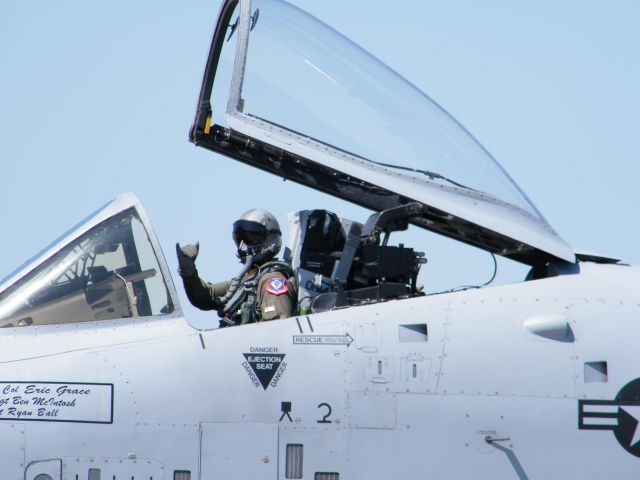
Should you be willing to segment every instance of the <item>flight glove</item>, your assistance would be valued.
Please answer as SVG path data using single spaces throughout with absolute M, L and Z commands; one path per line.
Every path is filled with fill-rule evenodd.
M 179 266 L 178 271 L 179 275 L 183 277 L 189 277 L 195 275 L 196 271 L 195 261 L 199 251 L 199 241 L 195 245 L 191 244 L 187 245 L 181 247 L 179 243 L 176 243 L 176 252 Z

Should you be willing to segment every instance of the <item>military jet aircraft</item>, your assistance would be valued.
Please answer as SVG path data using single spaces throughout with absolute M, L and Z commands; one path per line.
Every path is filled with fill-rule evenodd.
M 490 154 L 442 108 L 390 69 L 326 25 L 289 4 L 274 0 L 225 0 L 216 25 L 190 137 L 193 143 L 268 172 L 371 209 L 369 219 L 347 219 L 321 208 L 291 213 L 285 257 L 294 268 L 301 288 L 297 315 L 288 319 L 206 331 L 195 330 L 186 322 L 165 260 L 146 213 L 134 195 L 122 194 L 83 221 L 0 283 L 0 463 L 3 480 L 147 480 L 413 478 L 633 478 L 640 467 L 640 379 L 635 338 L 640 330 L 636 318 L 640 307 L 639 270 L 614 258 L 576 252 L 564 242 Z M 529 266 L 531 272 L 518 283 L 425 295 L 417 283 L 425 246 L 393 244 L 398 231 L 425 229 Z

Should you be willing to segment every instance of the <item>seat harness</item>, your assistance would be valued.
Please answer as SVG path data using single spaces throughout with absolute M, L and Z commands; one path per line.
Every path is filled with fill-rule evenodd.
M 218 311 L 221 318 L 220 323 L 221 327 L 258 322 L 262 320 L 262 313 L 257 302 L 257 288 L 261 280 L 265 275 L 277 272 L 280 273 L 287 278 L 291 277 L 293 273 L 290 265 L 284 261 L 274 260 L 258 267 L 255 273 L 246 272 L 242 278 L 233 278 L 228 292 L 235 288 L 233 293 L 225 295 L 221 300 L 227 300 L 221 306 Z

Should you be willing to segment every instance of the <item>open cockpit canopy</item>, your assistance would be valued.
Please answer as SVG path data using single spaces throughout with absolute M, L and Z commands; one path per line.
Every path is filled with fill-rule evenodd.
M 190 135 L 192 142 L 264 170 L 378 211 L 417 202 L 421 207 L 410 223 L 527 264 L 539 265 L 560 260 L 575 262 L 573 251 L 554 231 L 532 203 L 497 162 L 468 131 L 430 98 L 388 67 L 336 31 L 294 6 L 278 0 L 227 0 L 222 6 L 214 34 L 202 86 L 195 120 Z

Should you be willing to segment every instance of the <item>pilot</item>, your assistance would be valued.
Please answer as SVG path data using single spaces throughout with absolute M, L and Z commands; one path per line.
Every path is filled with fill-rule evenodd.
M 229 281 L 210 283 L 203 281 L 198 275 L 195 263 L 199 250 L 199 244 L 181 246 L 177 242 L 176 249 L 179 266 L 179 271 L 189 301 L 196 307 L 203 310 L 216 310 L 221 318 L 220 327 L 286 318 L 295 313 L 297 294 L 297 284 L 289 264 L 275 258 L 281 247 L 281 232 L 276 218 L 270 212 L 260 209 L 253 209 L 245 212 L 233 225 L 233 239 L 237 247 L 237 255 L 243 265 L 238 275 Z

